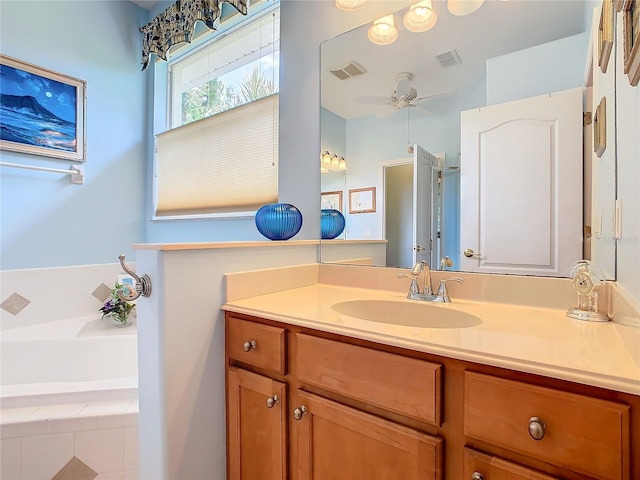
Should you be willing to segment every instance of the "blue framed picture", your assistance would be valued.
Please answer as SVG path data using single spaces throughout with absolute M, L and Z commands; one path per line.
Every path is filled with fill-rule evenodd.
M 0 149 L 82 162 L 86 161 L 86 136 L 85 121 L 86 99 L 86 82 L 81 80 L 27 63 L 4 55 L 0 55 Z

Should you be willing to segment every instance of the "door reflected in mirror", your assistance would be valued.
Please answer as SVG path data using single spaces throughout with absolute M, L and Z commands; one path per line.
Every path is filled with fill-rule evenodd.
M 582 143 L 592 140 L 582 135 L 582 99 L 590 94 L 589 80 L 591 19 L 599 2 L 573 0 L 500 2 L 489 1 L 467 16 L 450 15 L 445 1 L 433 0 L 433 7 L 439 17 L 435 26 L 426 32 L 413 33 L 401 24 L 408 7 L 395 11 L 398 3 L 389 2 L 389 12 L 394 15 L 399 38 L 391 45 L 374 45 L 367 37 L 369 23 L 321 43 L 321 149 L 349 159 L 347 172 L 321 174 L 321 192 L 342 192 L 376 186 L 377 211 L 353 215 L 343 206 L 346 230 L 332 243 L 347 240 L 386 240 L 386 259 L 382 266 L 409 268 L 418 260 L 425 259 L 436 269 L 545 276 L 569 276 L 568 264 L 592 256 L 589 242 L 583 242 L 583 213 L 589 222 L 591 214 L 591 169 L 582 169 L 591 159 Z M 472 136 L 461 124 L 466 112 L 487 110 L 492 106 L 574 89 L 580 93 L 578 111 L 572 114 L 572 151 L 558 150 L 559 121 L 542 114 L 529 114 L 496 124 L 486 123 Z M 615 202 L 615 157 L 609 170 L 599 172 L 600 182 L 610 182 L 613 187 L 597 189 L 599 209 Z M 605 239 L 599 243 L 597 263 L 613 280 L 615 268 L 615 242 Z M 420 171 L 414 156 L 423 150 L 436 159 L 426 174 Z M 525 122 L 529 131 L 525 140 L 514 140 L 523 133 Z M 358 74 L 346 77 L 342 72 L 351 70 Z M 469 211 L 476 213 L 475 220 L 469 220 Z M 465 250 L 477 253 L 467 258 Z M 493 134 L 499 129 L 502 137 Z

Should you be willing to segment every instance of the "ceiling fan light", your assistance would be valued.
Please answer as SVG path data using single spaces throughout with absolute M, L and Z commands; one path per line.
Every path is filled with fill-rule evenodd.
M 481 7 L 485 0 L 447 0 L 447 7 L 450 13 L 457 16 L 464 16 L 470 14 L 474 12 Z
M 374 21 L 372 26 L 368 29 L 368 37 L 371 42 L 378 45 L 388 45 L 396 41 L 398 37 L 398 31 L 394 24 L 393 14 L 391 14 Z
M 403 18 L 403 23 L 406 29 L 412 32 L 417 33 L 426 32 L 435 26 L 437 19 L 437 14 L 433 9 L 431 0 L 423 0 L 411 6 Z
M 352 11 L 357 10 L 361 8 L 366 4 L 366 0 L 335 0 L 335 5 L 338 9 L 346 11 Z

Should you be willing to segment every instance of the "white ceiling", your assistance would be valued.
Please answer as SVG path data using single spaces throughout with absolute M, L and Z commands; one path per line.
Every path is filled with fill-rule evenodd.
M 575 0 L 515 0 L 507 1 L 487 0 L 476 12 L 460 18 L 449 13 L 444 0 L 433 0 L 433 5 L 438 17 L 437 25 L 428 32 L 414 33 L 407 31 L 402 24 L 402 16 L 407 8 L 400 9 L 394 16 L 399 35 L 397 42 L 387 46 L 376 46 L 367 39 L 368 24 L 324 42 L 321 47 L 321 95 L 323 107 L 347 119 L 388 110 L 389 106 L 371 106 L 355 101 L 355 97 L 374 96 L 390 96 L 396 85 L 396 75 L 400 72 L 410 72 L 415 76 L 410 85 L 417 89 L 418 97 L 453 89 L 460 91 L 485 75 L 486 59 L 584 32 L 586 9 L 592 7 L 593 3 Z M 367 69 L 367 74 L 341 81 L 328 71 L 346 66 L 353 59 Z M 457 50 L 462 62 L 459 66 L 442 67 L 435 56 L 453 49 Z M 427 102 L 420 105 L 429 107 Z

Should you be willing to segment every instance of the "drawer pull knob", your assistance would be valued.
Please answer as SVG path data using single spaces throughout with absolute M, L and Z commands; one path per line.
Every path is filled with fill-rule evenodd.
M 528 429 L 530 437 L 537 441 L 541 440 L 544 438 L 546 427 L 546 425 L 544 421 L 538 417 L 533 416 L 529 420 Z
M 245 341 L 243 345 L 243 349 L 245 352 L 249 352 L 257 347 L 257 344 L 255 340 L 251 340 L 249 341 Z
M 301 420 L 303 416 L 307 413 L 307 408 L 303 405 L 299 407 L 295 409 L 294 408 L 293 415 L 295 420 Z
M 472 475 L 471 480 L 485 480 L 485 478 L 483 474 L 479 472 L 474 472 Z
M 273 395 L 272 397 L 268 397 L 266 401 L 266 404 L 267 408 L 272 408 L 279 402 L 279 398 L 278 395 Z

